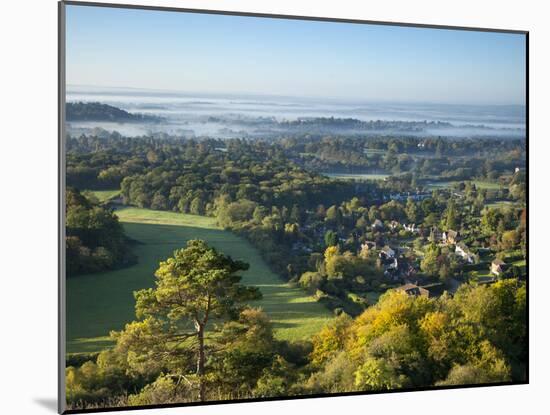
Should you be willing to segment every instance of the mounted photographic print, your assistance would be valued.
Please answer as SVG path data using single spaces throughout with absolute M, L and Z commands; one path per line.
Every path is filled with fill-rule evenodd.
M 60 413 L 330 396 L 528 383 L 528 205 L 528 111 L 528 32 L 210 11 L 66 2 L 60 3 L 60 348 Z

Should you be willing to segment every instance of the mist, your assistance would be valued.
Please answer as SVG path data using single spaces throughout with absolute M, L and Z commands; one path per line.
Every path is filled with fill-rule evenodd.
M 68 86 L 67 102 L 98 102 L 111 105 L 133 113 L 147 114 L 162 117 L 163 123 L 149 123 L 82 121 L 67 123 L 68 132 L 72 135 L 88 134 L 103 130 L 110 132 L 115 131 L 125 136 L 154 136 L 165 135 L 185 137 L 242 138 L 273 138 L 287 134 L 309 133 L 313 134 L 370 135 L 396 135 L 460 137 L 483 137 L 520 138 L 525 137 L 525 107 L 518 105 L 456 105 L 417 103 L 365 102 L 270 96 L 195 94 L 130 89 L 81 87 Z M 329 122 L 316 123 L 315 119 L 332 118 L 337 119 L 351 119 L 363 122 L 357 129 L 345 124 L 333 125 Z M 383 128 L 377 129 L 379 123 Z

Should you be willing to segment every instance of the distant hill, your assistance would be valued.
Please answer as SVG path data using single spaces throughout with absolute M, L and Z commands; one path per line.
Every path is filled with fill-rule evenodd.
M 386 130 L 410 132 L 422 132 L 429 128 L 449 128 L 454 126 L 448 122 L 434 121 L 390 121 L 384 120 L 368 121 L 364 121 L 353 118 L 317 117 L 311 118 L 301 118 L 291 121 L 282 121 L 280 125 L 293 129 L 297 129 L 323 127 L 344 130 L 382 131 Z
M 96 102 L 70 102 L 66 104 L 66 117 L 67 121 L 101 121 L 124 122 L 158 122 L 162 120 L 160 117 L 150 115 L 135 113 L 130 113 L 122 109 L 109 105 Z

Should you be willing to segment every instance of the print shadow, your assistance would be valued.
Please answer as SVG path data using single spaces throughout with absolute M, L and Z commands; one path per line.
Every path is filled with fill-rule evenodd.
M 57 399 L 51 398 L 34 398 L 34 402 L 53 413 L 57 413 Z

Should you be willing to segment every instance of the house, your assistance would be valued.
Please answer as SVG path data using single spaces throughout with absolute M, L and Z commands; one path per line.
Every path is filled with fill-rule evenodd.
M 389 194 L 389 200 L 393 200 L 397 201 L 406 202 L 409 198 L 415 201 L 421 201 L 425 199 L 429 198 L 433 195 L 432 194 L 427 192 L 420 192 L 418 191 L 414 193 L 412 192 L 404 192 Z M 384 199 L 387 201 L 388 197 L 384 196 Z
M 393 257 L 391 262 L 386 266 L 385 265 L 386 270 L 397 271 L 399 267 L 398 261 L 397 258 Z
M 389 226 L 392 231 L 398 229 L 400 225 L 400 223 L 394 220 L 393 220 L 390 222 L 390 226 Z
M 498 259 L 493 260 L 491 264 L 490 272 L 495 275 L 498 276 L 504 272 L 507 268 L 507 264 L 502 260 L 497 258 Z
M 460 240 L 460 236 L 459 232 L 452 230 L 448 230 L 448 231 L 442 233 L 442 240 L 447 244 L 455 244 Z
M 473 264 L 475 259 L 474 255 L 470 252 L 467 246 L 463 243 L 458 243 L 455 247 L 455 254 L 460 257 L 465 261 L 470 264 Z
M 371 226 L 373 230 L 383 230 L 384 228 L 383 222 L 378 219 L 376 219 Z
M 386 263 L 384 265 L 384 275 L 386 278 L 390 278 L 391 280 L 396 282 L 400 280 L 399 266 L 398 259 L 394 257 L 395 258 L 386 259 Z
M 414 224 L 406 224 L 404 227 L 404 229 L 412 233 L 417 233 L 419 232 L 419 228 Z
M 440 231 L 438 227 L 434 226 L 433 226 L 430 231 L 430 235 L 427 239 L 431 242 L 439 242 L 442 240 L 443 236 L 442 232 Z
M 379 254 L 382 259 L 391 259 L 395 258 L 396 253 L 393 249 L 386 245 L 381 249 L 380 254 Z
M 397 288 L 396 289 L 400 291 L 404 291 L 407 295 L 412 296 L 417 296 L 430 297 L 430 292 L 426 289 L 418 286 L 415 284 L 409 283 L 404 285 Z

